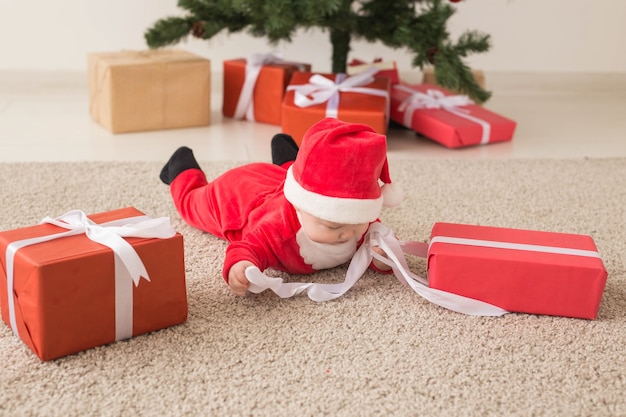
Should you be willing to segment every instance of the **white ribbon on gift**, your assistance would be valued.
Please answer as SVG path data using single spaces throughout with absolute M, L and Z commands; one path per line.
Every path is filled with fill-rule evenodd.
M 253 98 L 255 86 L 262 67 L 274 63 L 286 63 L 297 65 L 299 70 L 303 71 L 305 67 L 301 64 L 289 62 L 282 59 L 279 54 L 269 53 L 255 53 L 246 59 L 245 79 L 237 104 L 233 117 L 236 119 L 244 119 L 251 121 L 255 121 L 254 112 L 254 102 Z
M 15 334 L 19 337 L 15 312 L 14 287 L 14 258 L 17 251 L 24 247 L 70 236 L 84 234 L 91 240 L 112 249 L 114 253 L 115 271 L 115 340 L 120 340 L 132 337 L 133 317 L 133 284 L 137 286 L 141 278 L 151 281 L 143 263 L 133 247 L 122 237 L 159 238 L 164 239 L 172 237 L 176 233 L 167 217 L 153 219 L 147 216 L 138 216 L 97 224 L 88 218 L 86 214 L 79 210 L 72 210 L 56 218 L 45 217 L 41 222 L 55 225 L 70 231 L 16 241 L 9 244 L 6 250 L 7 286 L 9 316 L 11 328 Z
M 393 231 L 381 223 L 377 222 L 371 225 L 364 242 L 356 252 L 349 265 L 345 281 L 341 283 L 331 284 L 309 283 L 286 283 L 280 278 L 269 277 L 255 267 L 246 268 L 246 276 L 250 282 L 249 292 L 259 293 L 267 289 L 271 290 L 283 299 L 306 292 L 310 299 L 314 301 L 326 301 L 338 298 L 346 292 L 355 284 L 368 268 L 373 257 L 391 267 L 396 278 L 402 283 L 409 286 L 417 293 L 432 303 L 463 314 L 483 316 L 498 316 L 508 313 L 506 310 L 482 301 L 428 287 L 427 280 L 413 273 L 409 269 L 404 253 L 408 253 L 425 258 L 428 250 L 428 244 L 416 242 L 400 242 L 394 235 Z M 380 247 L 388 256 L 384 257 L 373 251 L 371 247 Z
M 487 122 L 468 113 L 471 113 L 463 107 L 474 103 L 467 95 L 446 95 L 438 90 L 432 89 L 428 89 L 426 93 L 418 92 L 408 87 L 401 85 L 394 85 L 392 88 L 407 92 L 411 95 L 402 101 L 398 107 L 398 111 L 404 111 L 403 124 L 405 127 L 412 128 L 412 119 L 414 111 L 420 109 L 442 109 L 449 112 L 479 124 L 482 128 L 482 135 L 480 144 L 485 144 L 489 143 L 491 132 L 491 125 Z
M 527 251 L 576 256 L 599 258 L 601 257 L 598 251 L 584 250 L 580 249 L 559 247 L 540 245 L 518 243 L 495 241 L 477 239 L 463 238 L 444 236 L 434 236 L 430 242 L 430 246 L 436 243 L 442 243 L 451 244 L 472 246 L 501 249 L 508 249 L 520 251 Z
M 348 77 L 343 73 L 336 74 L 334 81 L 319 74 L 315 74 L 311 76 L 306 84 L 296 85 L 290 85 L 286 91 L 294 91 L 294 104 L 299 107 L 307 107 L 323 103 L 327 103 L 325 117 L 338 118 L 338 112 L 341 92 L 347 92 L 379 96 L 386 98 L 387 108 L 389 107 L 389 91 L 361 86 L 372 83 L 374 79 L 373 75 L 379 71 L 376 67 L 371 67 L 361 73 Z M 386 117 L 389 118 L 389 111 L 386 111 Z

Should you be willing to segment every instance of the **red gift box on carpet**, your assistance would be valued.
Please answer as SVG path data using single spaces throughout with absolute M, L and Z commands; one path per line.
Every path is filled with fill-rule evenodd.
M 299 145 L 307 130 L 317 122 L 327 117 L 334 117 L 346 122 L 367 124 L 380 134 L 386 134 L 389 117 L 389 96 L 390 82 L 388 78 L 373 78 L 378 69 L 371 68 L 363 72 L 349 77 L 345 74 L 318 74 L 303 72 L 295 73 L 287 90 L 282 107 L 282 132 L 290 134 Z
M 45 218 L 43 224 L 0 232 L 0 267 L 0 299 L 2 318 L 34 353 L 42 360 L 49 360 L 184 322 L 187 318 L 187 305 L 183 245 L 183 237 L 172 229 L 168 218 L 152 219 L 132 207 L 87 216 L 76 209 L 56 219 Z
M 513 312 L 550 315 L 590 319 L 596 318 L 607 277 L 607 272 L 591 237 L 583 235 L 445 223 L 436 223 L 433 228 L 428 253 L 428 279 L 430 287 L 480 300 Z
M 516 126 L 516 122 L 486 109 L 473 103 L 467 96 L 454 94 L 440 87 L 429 84 L 410 85 L 398 84 L 391 87 L 391 119 L 449 148 L 454 148 L 493 143 L 512 140 Z
M 223 116 L 277 125 L 281 125 L 281 107 L 285 91 L 294 73 L 298 71 L 311 71 L 311 64 L 299 63 L 285 61 L 271 54 L 256 54 L 247 59 L 239 59 L 227 60 L 223 61 L 224 79 L 223 106 L 222 110 Z

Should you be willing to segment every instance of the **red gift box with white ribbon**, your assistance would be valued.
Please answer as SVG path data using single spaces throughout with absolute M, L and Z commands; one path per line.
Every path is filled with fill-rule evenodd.
M 283 132 L 291 135 L 299 145 L 306 131 L 317 122 L 327 117 L 334 117 L 346 122 L 367 124 L 373 128 L 377 133 L 386 134 L 389 120 L 389 97 L 390 81 L 387 77 L 379 78 L 374 77 L 378 70 L 372 67 L 361 73 L 351 76 L 342 73 L 336 74 L 320 74 L 300 72 L 294 74 L 283 101 L 281 124 Z
M 227 60 L 223 61 L 223 101 L 222 112 L 224 116 L 244 120 L 277 125 L 281 125 L 281 107 L 285 91 L 294 73 L 298 71 L 311 71 L 311 64 L 286 61 L 274 54 L 268 54 L 254 54 L 247 58 Z
M 398 84 L 391 87 L 391 105 L 390 114 L 392 120 L 421 134 L 449 148 L 455 148 L 488 144 L 512 140 L 516 126 L 516 122 L 474 103 L 466 95 L 456 95 L 440 87 L 429 84 L 408 85 L 404 84 Z
M 592 237 L 584 235 L 447 223 L 436 223 L 433 227 L 428 252 L 428 279 L 429 287 L 480 300 L 512 312 L 550 315 L 589 319 L 596 319 L 607 277 L 607 273 Z
M 2 318 L 19 338 L 42 360 L 52 359 L 181 323 L 187 319 L 187 304 L 184 262 L 183 237 L 172 228 L 168 218 L 150 218 L 134 208 L 130 207 L 88 216 L 78 210 L 73 210 L 55 219 L 46 218 L 38 225 L 0 232 L 0 301 Z

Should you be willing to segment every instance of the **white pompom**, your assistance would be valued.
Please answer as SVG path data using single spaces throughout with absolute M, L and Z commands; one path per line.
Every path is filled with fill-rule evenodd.
M 403 201 L 404 195 L 402 189 L 397 184 L 389 183 L 382 186 L 383 204 L 386 207 L 394 207 L 399 205 Z

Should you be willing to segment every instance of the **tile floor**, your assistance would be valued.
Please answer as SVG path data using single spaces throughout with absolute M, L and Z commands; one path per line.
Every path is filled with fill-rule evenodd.
M 231 120 L 221 116 L 221 74 L 214 74 L 212 101 L 212 124 L 207 127 L 113 135 L 89 118 L 86 74 L 57 72 L 30 73 L 26 72 L 0 72 L 0 162 L 30 161 L 139 160 L 164 160 L 180 145 L 190 146 L 201 160 L 270 161 L 269 139 L 281 129 L 277 126 Z M 538 74 L 486 73 L 487 86 L 494 94 L 486 107 L 517 121 L 518 125 L 513 141 L 485 146 L 450 150 L 401 128 L 391 129 L 388 136 L 389 157 L 410 159 L 431 158 L 549 158 L 626 157 L 626 74 Z M 405 74 L 410 81 L 412 74 Z

